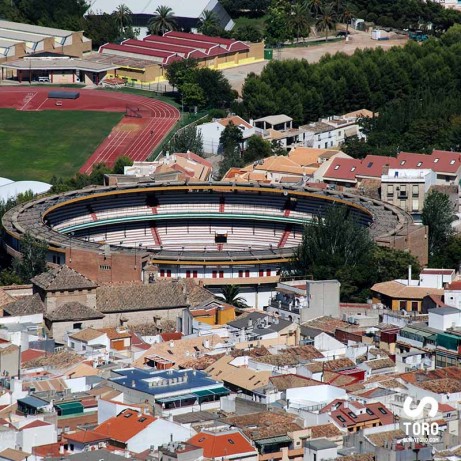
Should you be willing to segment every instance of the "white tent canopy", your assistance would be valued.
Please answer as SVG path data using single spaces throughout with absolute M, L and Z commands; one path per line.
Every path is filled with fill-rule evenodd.
M 31 191 L 35 194 L 39 194 L 47 192 L 51 188 L 51 184 L 46 183 L 37 181 L 19 181 L 15 182 L 4 178 L 0 178 L 0 201 L 5 201 L 11 198 L 15 197 L 19 194 Z

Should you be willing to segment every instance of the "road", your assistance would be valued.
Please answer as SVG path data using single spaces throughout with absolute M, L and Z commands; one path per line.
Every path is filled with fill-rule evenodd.
M 338 52 L 342 52 L 348 55 L 353 54 L 356 49 L 375 48 L 380 47 L 386 50 L 394 46 L 403 46 L 407 41 L 407 37 L 394 34 L 388 34 L 390 40 L 372 40 L 369 32 L 361 32 L 352 30 L 348 41 L 345 40 L 306 47 L 290 48 L 281 49 L 280 51 L 274 50 L 274 59 L 286 60 L 287 59 L 305 59 L 311 63 L 316 63 L 327 53 L 334 54 Z M 257 74 L 261 73 L 268 61 L 263 61 L 234 68 L 223 70 L 224 75 L 229 81 L 233 89 L 237 90 L 241 96 L 242 87 L 246 77 L 249 73 L 253 72 Z

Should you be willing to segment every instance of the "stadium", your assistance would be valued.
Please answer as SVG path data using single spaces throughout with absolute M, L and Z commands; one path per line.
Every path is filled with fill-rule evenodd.
M 301 242 L 303 225 L 315 215 L 322 215 L 329 204 L 338 203 L 345 205 L 361 225 L 369 227 L 372 236 L 380 244 L 418 252 L 414 242 L 424 242 L 425 227 L 413 225 L 411 217 L 398 208 L 377 200 L 331 190 L 322 190 L 309 187 L 288 188 L 230 183 L 144 183 L 127 187 L 95 187 L 42 198 L 15 208 L 4 214 L 5 246 L 10 255 L 19 255 L 21 239 L 26 232 L 47 243 L 49 262 L 68 265 L 90 278 L 101 283 L 131 281 L 148 283 L 160 278 L 195 278 L 214 291 L 228 284 L 239 285 L 246 301 L 258 306 L 264 306 L 279 279 L 281 269 L 289 262 L 295 247 Z

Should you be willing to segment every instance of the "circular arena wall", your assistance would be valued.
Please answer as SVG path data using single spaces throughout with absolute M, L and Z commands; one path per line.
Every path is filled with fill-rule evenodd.
M 267 285 L 273 287 L 279 278 L 280 268 L 288 262 L 301 239 L 303 225 L 313 217 L 324 213 L 328 205 L 335 203 L 345 205 L 361 225 L 369 227 L 371 234 L 377 241 L 394 237 L 411 223 L 411 218 L 400 209 L 376 200 L 350 194 L 308 187 L 288 188 L 228 183 L 149 183 L 126 187 L 95 187 L 42 198 L 14 208 L 4 215 L 5 245 L 10 254 L 20 253 L 20 240 L 26 232 L 49 244 L 49 262 L 69 265 L 95 281 L 112 282 L 184 277 L 196 278 L 209 287 L 237 284 L 245 287 Z

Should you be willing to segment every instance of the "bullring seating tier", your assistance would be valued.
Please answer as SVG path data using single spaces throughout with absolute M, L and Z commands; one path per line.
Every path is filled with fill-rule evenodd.
M 106 217 L 116 215 L 131 219 L 134 225 L 138 216 L 147 221 L 137 227 L 142 228 L 158 215 L 173 218 L 175 207 L 184 207 L 185 215 L 182 219 L 194 219 L 193 211 L 198 210 L 197 218 L 202 219 L 205 213 L 200 216 L 204 205 L 214 212 L 206 213 L 214 219 L 214 214 L 220 215 L 218 221 L 235 219 L 237 213 L 249 222 L 253 219 L 256 210 L 260 218 L 257 227 L 262 229 L 266 224 L 280 220 L 280 232 L 283 232 L 282 224 L 303 222 L 314 214 L 321 214 L 327 205 L 335 200 L 348 205 L 361 224 L 369 226 L 371 235 L 377 239 L 385 239 L 404 231 L 406 227 L 413 224 L 412 217 L 398 208 L 380 201 L 347 193 L 303 187 L 296 188 L 227 183 L 170 182 L 166 183 L 146 183 L 124 187 L 93 187 L 42 198 L 11 209 L 3 216 L 2 221 L 6 233 L 5 244 L 12 249 L 18 248 L 19 240 L 26 231 L 56 248 L 78 247 L 93 251 L 101 251 L 101 243 L 86 241 L 84 229 L 76 230 L 74 238 L 61 232 L 69 225 L 99 226 Z M 250 257 L 267 258 L 291 256 L 292 249 L 287 242 L 285 247 L 279 248 L 225 251 L 230 259 L 239 260 Z M 180 251 L 163 248 L 154 250 L 157 259 L 171 259 L 184 257 Z M 187 251 L 187 259 L 204 260 L 204 249 Z M 222 251 L 207 249 L 205 257 L 209 260 L 222 260 Z M 286 218 L 285 205 L 288 196 L 297 203 Z M 117 245 L 110 250 L 131 254 L 135 252 L 135 248 L 124 248 Z M 167 220 L 158 220 L 156 224 L 160 233 Z M 103 232 L 104 227 L 94 227 L 91 232 L 95 234 Z M 153 206 L 151 201 L 153 194 L 158 201 L 158 205 Z M 219 201 L 224 197 L 224 213 L 220 212 L 223 208 Z M 168 221 L 168 226 L 172 224 L 173 219 Z

